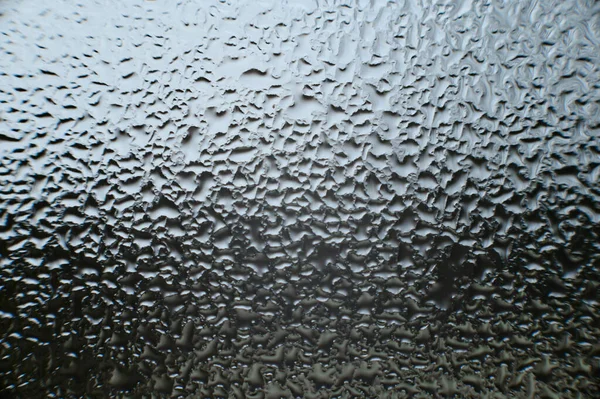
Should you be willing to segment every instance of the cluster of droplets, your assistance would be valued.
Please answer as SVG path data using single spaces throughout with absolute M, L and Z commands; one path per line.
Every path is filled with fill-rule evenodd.
M 0 7 L 0 393 L 18 397 L 234 397 L 238 398 L 327 397 L 592 397 L 600 395 L 600 306 L 600 6 L 591 1 L 395 1 L 219 1 L 179 3 L 95 1 L 78 4 L 66 0 L 37 6 L 7 2 Z

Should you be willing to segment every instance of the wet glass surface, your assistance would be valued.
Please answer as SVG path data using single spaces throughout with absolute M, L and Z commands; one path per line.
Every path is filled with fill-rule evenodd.
M 120 1 L 2 1 L 0 7 L 0 396 L 10 398 L 443 398 L 600 398 L 600 238 L 600 4 L 593 1 L 299 1 Z

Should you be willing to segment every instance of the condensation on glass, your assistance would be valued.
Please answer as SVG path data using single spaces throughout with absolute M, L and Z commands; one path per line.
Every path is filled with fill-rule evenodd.
M 600 398 L 600 219 L 600 4 L 593 1 L 128 1 L 7 1 L 0 2 L 0 396 L 23 398 L 197 398 Z

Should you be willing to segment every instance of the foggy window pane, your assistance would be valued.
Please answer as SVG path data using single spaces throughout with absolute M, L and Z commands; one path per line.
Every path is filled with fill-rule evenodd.
M 265 1 L 0 1 L 0 398 L 600 398 L 600 185 L 600 6 L 595 1 L 320 1 L 311 0 Z

